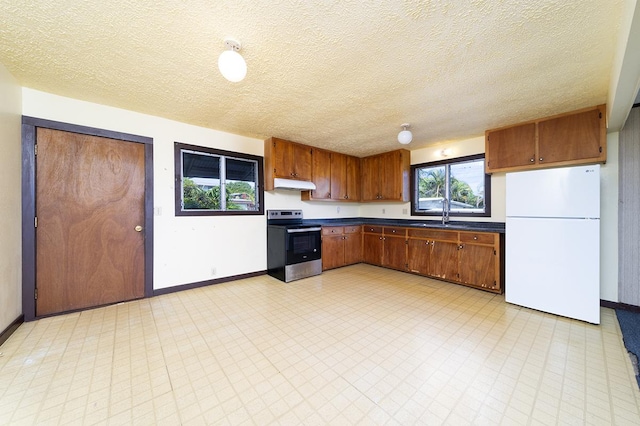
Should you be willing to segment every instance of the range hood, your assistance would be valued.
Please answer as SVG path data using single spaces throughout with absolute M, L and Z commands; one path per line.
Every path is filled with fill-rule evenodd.
M 279 178 L 274 178 L 274 189 L 302 190 L 314 190 L 317 188 L 313 182 L 307 181 Z

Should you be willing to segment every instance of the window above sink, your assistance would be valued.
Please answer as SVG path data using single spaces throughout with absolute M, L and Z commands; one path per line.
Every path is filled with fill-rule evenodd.
M 445 200 L 449 200 L 449 216 L 468 217 L 491 217 L 490 202 L 490 188 L 491 180 L 490 175 L 485 173 L 485 158 L 484 154 L 475 155 L 427 163 L 412 165 L 411 170 L 412 185 L 411 210 L 411 215 L 441 216 L 446 205 Z

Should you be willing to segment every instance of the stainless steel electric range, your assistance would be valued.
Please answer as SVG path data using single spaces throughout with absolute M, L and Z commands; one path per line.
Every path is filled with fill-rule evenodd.
M 321 226 L 317 224 L 303 224 L 303 215 L 301 210 L 267 210 L 267 260 L 268 274 L 285 282 L 293 281 L 322 273 L 321 248 Z

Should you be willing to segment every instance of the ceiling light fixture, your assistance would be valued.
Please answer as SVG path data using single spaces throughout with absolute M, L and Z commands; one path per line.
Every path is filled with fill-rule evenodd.
M 241 54 L 238 53 L 241 48 L 240 42 L 232 38 L 225 38 L 224 43 L 226 50 L 221 53 L 218 59 L 218 66 L 221 73 L 226 79 L 232 82 L 240 82 L 245 78 L 247 70 L 247 66 L 245 61 Z
M 411 126 L 410 125 L 409 123 L 405 123 L 400 126 L 404 129 L 398 133 L 398 142 L 401 144 L 409 144 L 412 140 L 412 132 L 407 129 Z

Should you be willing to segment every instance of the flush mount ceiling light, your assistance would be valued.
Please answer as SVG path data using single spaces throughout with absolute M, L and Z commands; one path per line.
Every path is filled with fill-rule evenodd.
M 405 123 L 400 126 L 404 129 L 398 133 L 398 142 L 401 144 L 409 144 L 412 140 L 412 132 L 407 129 L 411 126 L 410 125 L 409 123 Z
M 245 60 L 239 52 L 241 48 L 240 42 L 231 38 L 225 38 L 224 43 L 226 49 L 229 49 L 221 53 L 218 59 L 218 66 L 221 73 L 226 79 L 232 82 L 238 82 L 243 80 L 246 76 L 247 68 Z

